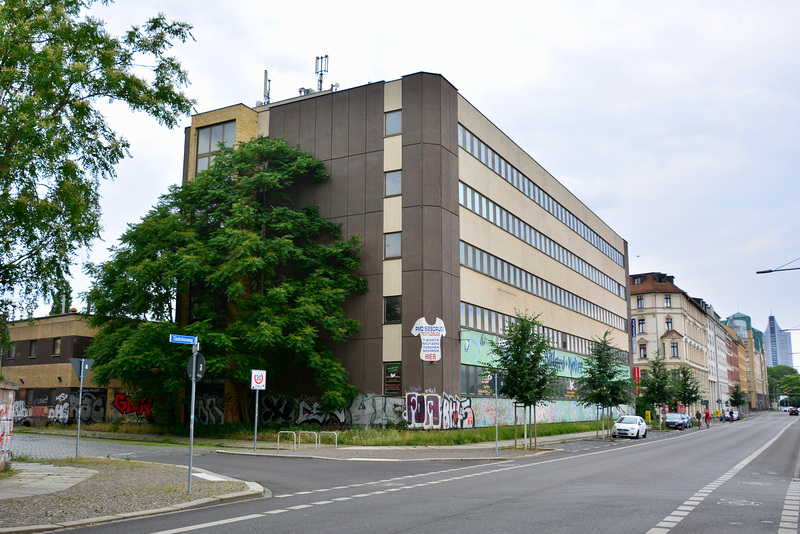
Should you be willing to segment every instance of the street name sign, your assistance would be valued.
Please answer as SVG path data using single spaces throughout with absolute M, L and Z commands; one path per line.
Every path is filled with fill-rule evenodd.
M 170 334 L 170 340 L 169 338 L 170 343 L 177 343 L 182 344 L 197 345 L 197 336 L 192 336 L 176 334 Z

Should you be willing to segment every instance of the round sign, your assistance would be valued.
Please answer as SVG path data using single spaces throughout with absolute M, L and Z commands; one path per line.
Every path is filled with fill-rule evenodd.
M 187 365 L 187 372 L 189 379 L 195 382 L 199 382 L 202 379 L 205 372 L 206 364 L 205 359 L 201 353 L 197 352 L 195 356 L 189 358 Z M 195 361 L 195 366 L 194 371 L 192 368 L 193 361 Z

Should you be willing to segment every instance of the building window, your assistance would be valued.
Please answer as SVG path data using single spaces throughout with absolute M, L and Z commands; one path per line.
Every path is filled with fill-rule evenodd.
M 638 322 L 638 333 L 644 333 L 646 332 L 645 323 L 645 319 L 639 319 Z
M 664 305 L 666 308 L 670 308 L 671 306 L 671 295 L 667 294 L 665 295 L 664 296 Z
M 399 110 L 397 111 L 389 112 L 385 114 L 385 136 L 389 136 L 401 134 L 402 128 L 402 118 L 401 111 Z
M 644 296 L 638 296 L 637 299 L 637 308 L 642 309 L 644 308 Z
M 15 359 L 16 353 L 16 345 L 12 344 L 9 349 L 8 356 L 6 357 L 10 360 Z
M 35 358 L 36 356 L 37 342 L 36 340 L 32 340 L 31 342 L 30 340 L 30 345 L 29 358 Z
M 673 326 L 672 318 L 666 318 L 666 329 L 667 331 L 672 330 Z
M 642 278 L 637 276 L 633 278 L 633 285 L 641 285 L 642 283 Z
M 671 357 L 676 358 L 679 356 L 678 353 L 678 343 L 676 342 L 672 342 L 671 345 Z
M 220 142 L 226 147 L 233 147 L 235 136 L 235 121 L 225 122 L 211 126 L 197 129 L 197 159 L 196 172 L 200 172 L 209 168 L 214 158 L 214 154 L 220 150 Z
M 401 313 L 402 307 L 401 300 L 401 296 L 392 296 L 388 297 L 384 297 L 384 324 L 394 324 L 401 323 L 402 319 Z
M 398 170 L 385 173 L 385 197 L 400 195 L 401 191 L 402 182 L 401 171 Z
M 395 232 L 384 234 L 384 243 L 385 247 L 384 254 L 384 259 L 399 258 L 401 255 L 401 232 Z
M 640 344 L 639 347 L 639 358 L 642 359 L 646 359 L 647 357 L 647 345 L 645 344 Z
M 61 355 L 61 339 L 60 337 L 58 338 L 54 338 L 53 343 L 53 350 L 52 355 L 53 357 L 57 357 Z

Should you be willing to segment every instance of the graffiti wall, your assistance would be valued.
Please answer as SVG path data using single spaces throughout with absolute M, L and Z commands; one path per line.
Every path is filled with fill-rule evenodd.
M 13 416 L 15 401 L 15 391 L 12 389 L 5 389 L 0 383 L 0 469 L 2 471 L 11 460 L 12 454 L 12 437 L 14 420 Z
M 109 404 L 109 390 L 102 388 L 85 388 L 82 393 L 76 390 L 37 388 L 19 391 L 11 409 L 11 417 L 15 424 L 26 426 L 38 426 L 46 424 L 75 424 L 79 416 L 82 424 L 98 423 L 113 420 L 121 417 L 127 422 L 143 423 L 153 421 L 152 409 L 153 405 L 152 399 L 145 399 L 135 402 L 124 392 L 115 392 Z

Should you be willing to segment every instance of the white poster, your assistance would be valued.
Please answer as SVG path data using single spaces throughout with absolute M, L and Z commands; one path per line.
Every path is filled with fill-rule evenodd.
M 441 338 L 446 335 L 444 322 L 439 318 L 437 318 L 435 324 L 431 325 L 427 323 L 426 319 L 423 317 L 417 320 L 411 332 L 415 336 L 421 337 L 421 347 L 420 358 L 424 361 L 439 361 L 441 358 Z

